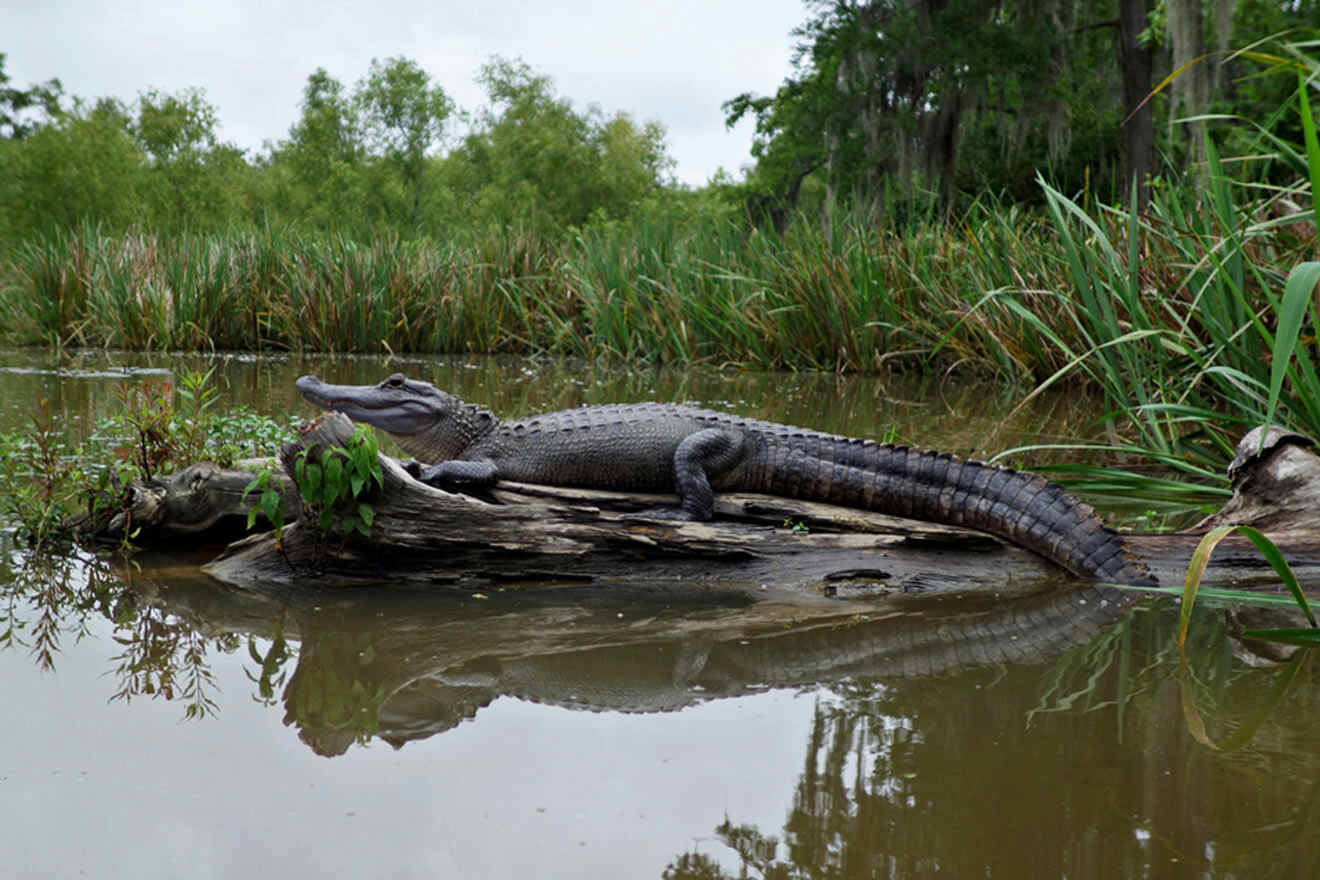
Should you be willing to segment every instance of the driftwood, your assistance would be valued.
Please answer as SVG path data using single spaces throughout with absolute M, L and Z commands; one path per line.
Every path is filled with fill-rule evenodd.
M 195 463 L 173 475 L 135 483 L 126 488 L 126 501 L 104 522 L 93 524 L 93 537 L 101 541 L 118 542 L 126 538 L 145 545 L 156 546 L 179 540 L 202 542 L 225 541 L 240 537 L 248 531 L 248 520 L 258 496 L 248 492 L 259 468 L 271 464 L 261 460 L 239 462 L 237 468 L 227 469 L 206 461 Z M 273 475 L 287 510 L 297 511 L 302 505 L 294 480 L 282 471 Z M 268 528 L 272 525 L 262 517 L 258 521 Z
M 205 569 L 219 581 L 246 587 L 306 584 L 409 583 L 450 590 L 539 589 L 586 584 L 670 589 L 751 591 L 761 596 L 883 596 L 973 594 L 1009 598 L 1041 592 L 1074 580 L 1034 554 L 978 532 L 793 499 L 742 493 L 717 495 L 716 521 L 697 523 L 647 516 L 647 510 L 677 503 L 674 497 L 501 483 L 484 498 L 453 494 L 416 482 L 396 460 L 381 455 L 384 486 L 369 499 L 376 513 L 370 542 L 357 536 L 324 536 L 313 525 L 294 522 L 302 504 L 287 473 L 279 475 L 289 521 L 281 536 L 258 534 L 232 545 Z M 1219 513 L 1181 534 L 1125 534 L 1124 545 L 1166 585 L 1180 585 L 1200 535 L 1217 524 L 1254 524 L 1276 540 L 1304 584 L 1320 582 L 1320 547 L 1312 513 L 1320 496 L 1320 459 L 1307 439 L 1274 430 L 1262 445 L 1258 431 L 1244 439 L 1233 467 L 1234 497 Z M 134 488 L 134 504 L 105 531 L 113 538 L 133 527 L 139 541 L 218 540 L 242 533 L 257 493 L 243 494 L 253 478 L 252 470 L 223 470 L 203 462 L 166 480 Z M 1278 581 L 1249 540 L 1232 535 L 1218 546 L 1203 583 L 1217 586 L 1276 586 Z M 353 425 L 342 414 L 328 414 L 305 426 L 302 438 L 281 457 L 287 471 L 298 449 L 347 444 Z
M 393 459 L 381 456 L 386 485 L 372 502 L 377 514 L 370 543 L 354 537 L 326 541 L 315 529 L 299 524 L 288 528 L 278 546 L 271 536 L 257 536 L 234 546 L 207 568 L 219 580 L 244 585 L 298 582 L 313 572 L 317 583 L 415 582 L 469 589 L 485 584 L 537 586 L 595 582 L 669 586 L 684 584 L 827 595 L 879 595 L 956 592 L 1008 596 L 1033 594 L 1070 579 L 1035 555 L 976 532 L 798 500 L 738 493 L 719 496 L 715 522 L 698 523 L 648 517 L 646 510 L 676 502 L 669 497 L 503 484 L 487 500 L 448 493 L 417 482 Z M 1304 582 L 1320 581 L 1320 564 L 1309 496 L 1320 483 L 1320 457 L 1291 434 L 1273 438 L 1261 453 L 1259 435 L 1245 437 L 1234 471 L 1235 497 L 1220 514 L 1189 534 L 1125 536 L 1126 546 L 1166 584 L 1180 583 L 1200 533 L 1227 520 L 1257 525 L 1276 538 Z M 1220 547 L 1206 577 L 1206 584 L 1242 586 L 1275 579 L 1247 540 L 1229 537 Z M 345 416 L 330 413 L 308 426 L 299 446 L 345 445 L 353 428 Z M 286 467 L 296 449 L 284 455 Z

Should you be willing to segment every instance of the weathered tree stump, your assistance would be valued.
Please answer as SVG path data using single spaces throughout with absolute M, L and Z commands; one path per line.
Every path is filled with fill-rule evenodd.
M 179 540 L 206 541 L 229 541 L 247 534 L 249 513 L 255 507 L 257 496 L 247 491 L 256 476 L 255 471 L 267 462 L 258 461 L 240 462 L 236 468 L 229 469 L 205 461 L 195 463 L 173 475 L 134 483 L 126 488 L 126 501 L 103 521 L 86 523 L 85 528 L 94 540 L 116 543 L 128 539 L 144 545 L 157 546 Z M 302 505 L 295 482 L 284 472 L 274 472 L 273 478 L 288 510 L 297 511 Z M 263 517 L 258 519 L 267 529 L 272 525 Z

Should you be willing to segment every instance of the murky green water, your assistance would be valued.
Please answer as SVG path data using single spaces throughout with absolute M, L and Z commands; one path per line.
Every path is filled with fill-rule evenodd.
M 0 848 L 6 877 L 398 877 L 824 877 L 1312 877 L 1320 873 L 1320 691 L 1314 663 L 1255 670 L 1234 657 L 1219 611 L 1200 615 L 1189 676 L 1180 680 L 1170 608 L 1144 609 L 1080 647 L 1058 634 L 1024 651 L 1022 663 L 977 666 L 978 645 L 1014 616 L 1046 619 L 1039 607 L 917 608 L 906 616 L 872 615 L 850 602 L 835 619 L 740 597 L 614 594 L 607 589 L 474 596 L 386 590 L 265 596 L 222 588 L 196 572 L 194 557 L 143 556 L 132 569 L 99 560 L 29 560 L 3 538 L 4 622 L 13 642 L 1 651 Z M 1061 397 L 1015 413 L 1012 390 L 815 376 L 639 372 L 487 360 L 392 363 L 509 415 L 609 400 L 681 399 L 835 431 L 901 439 L 978 455 L 1036 440 L 1085 436 L 1088 411 Z M 36 398 L 49 397 L 75 437 L 115 404 L 112 385 L 200 360 L 99 356 L 56 367 L 37 354 L 0 355 L 0 431 L 18 430 Z M 312 411 L 297 401 L 291 381 L 305 371 L 339 382 L 375 381 L 387 370 L 378 359 L 216 361 L 226 397 L 265 412 Z M 1186 688 L 1217 742 L 1246 727 L 1286 675 L 1292 681 L 1245 747 L 1218 751 L 1192 737 L 1181 705 Z

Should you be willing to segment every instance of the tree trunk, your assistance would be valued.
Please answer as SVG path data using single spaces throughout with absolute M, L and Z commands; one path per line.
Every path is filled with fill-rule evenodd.
M 1120 22 L 1119 33 L 1123 86 L 1124 177 L 1129 187 L 1136 186 L 1137 210 L 1144 210 L 1150 199 L 1150 179 L 1155 165 L 1154 117 L 1152 103 L 1147 100 L 1152 86 L 1153 52 L 1140 44 L 1139 35 L 1147 25 L 1148 0 L 1120 0 Z
M 1183 125 L 1185 129 L 1189 163 L 1204 165 L 1206 157 L 1203 129 L 1203 123 L 1178 123 L 1177 119 L 1200 116 L 1208 110 L 1211 78 L 1213 65 L 1204 59 L 1206 48 L 1204 28 L 1203 0 L 1168 0 L 1168 25 L 1171 44 L 1173 69 L 1177 75 L 1172 86 L 1173 106 L 1170 118 L 1170 126 Z

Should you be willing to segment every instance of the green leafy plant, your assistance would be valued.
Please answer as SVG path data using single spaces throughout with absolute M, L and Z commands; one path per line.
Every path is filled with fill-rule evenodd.
M 783 528 L 789 529 L 795 533 L 809 533 L 809 528 L 803 521 L 794 521 L 792 517 L 786 517 L 782 524 Z
M 374 509 L 364 500 L 373 489 L 383 486 L 383 477 L 379 462 L 377 441 L 369 426 L 358 425 L 346 448 L 318 446 L 300 451 L 295 458 L 294 476 L 304 502 L 318 513 L 316 522 L 324 536 L 337 527 L 346 535 L 356 532 L 368 538 L 374 519 Z
M 218 392 L 213 383 L 214 371 L 214 366 L 203 372 L 187 370 L 181 371 L 178 377 L 177 392 L 178 401 L 172 425 L 172 432 L 176 438 L 174 446 L 175 456 L 180 464 L 191 463 L 203 457 L 206 449 L 211 411 L 218 398 Z
M 172 384 L 166 380 L 146 379 L 139 383 L 118 385 L 114 392 L 122 408 L 112 419 L 129 441 L 118 449 L 119 456 L 135 465 L 144 479 L 151 480 L 155 474 L 168 471 L 168 464 L 177 457 L 178 439 L 174 433 L 175 416 Z
M 0 438 L 0 471 L 5 488 L 0 494 L 0 507 L 17 522 L 19 531 L 36 548 L 71 536 L 70 517 L 74 510 L 74 500 L 83 481 L 83 474 L 55 425 L 55 419 L 48 399 L 42 398 L 37 404 L 29 422 L 30 428 L 26 435 L 5 435 Z
M 209 457 L 209 437 L 217 415 L 212 411 L 218 399 L 218 391 L 213 385 L 214 367 L 203 372 L 186 370 L 179 372 L 177 384 L 167 380 L 147 379 L 137 383 L 124 383 L 114 389 L 122 409 L 98 427 L 126 441 L 116 449 L 119 457 L 134 463 L 145 480 Z
M 281 540 L 285 518 L 286 506 L 284 496 L 276 480 L 273 468 L 268 466 L 261 469 L 256 476 L 245 488 L 243 495 L 244 500 L 253 490 L 260 490 L 257 504 L 248 511 L 247 527 L 250 531 L 254 526 L 258 517 L 263 515 L 275 530 L 277 543 Z

